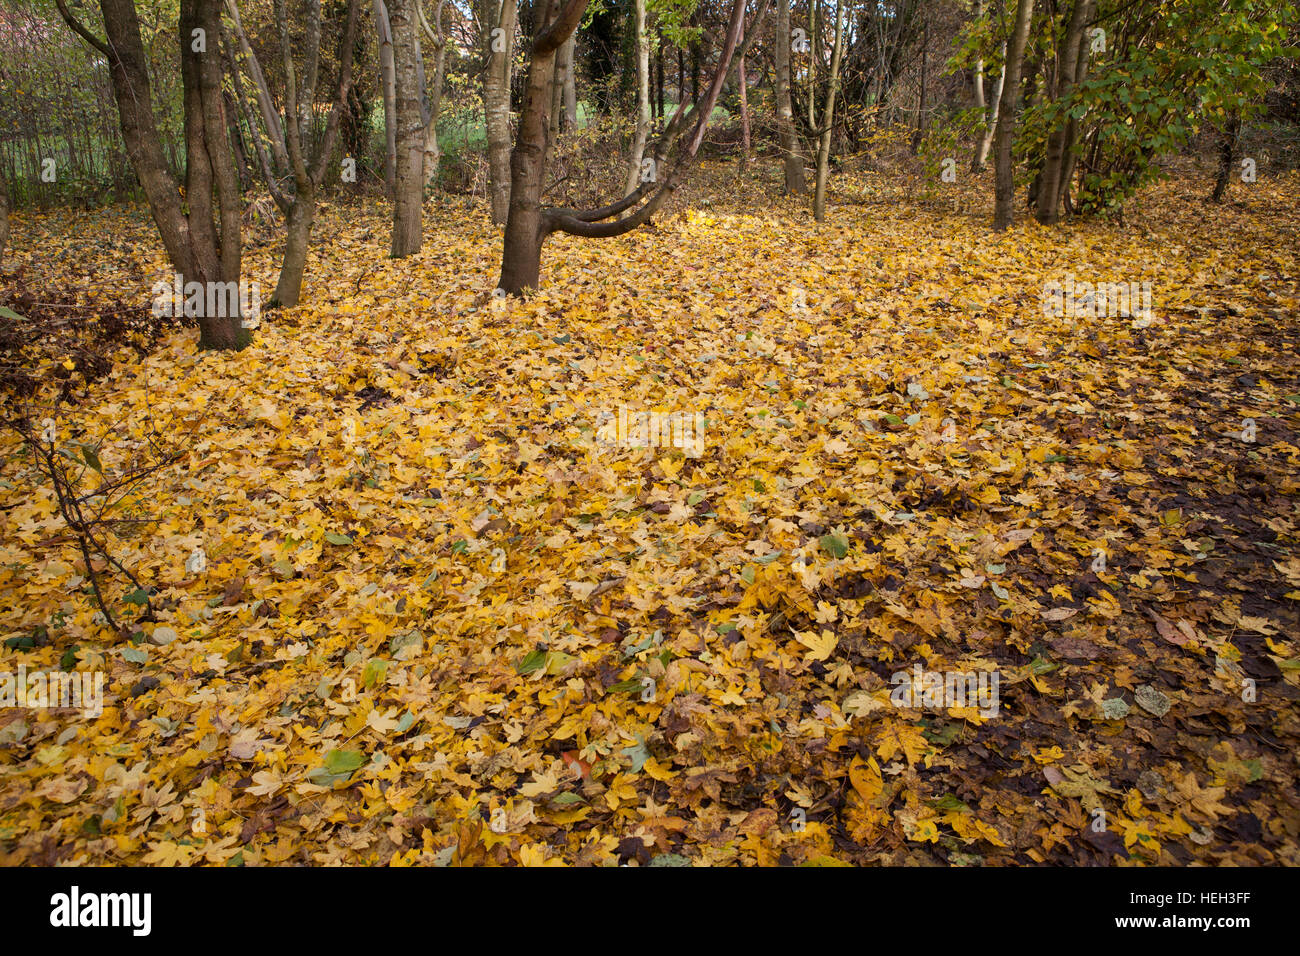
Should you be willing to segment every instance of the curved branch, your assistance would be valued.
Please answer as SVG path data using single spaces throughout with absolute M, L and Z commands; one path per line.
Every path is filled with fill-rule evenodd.
M 626 234 L 647 222 L 678 186 L 680 180 L 693 163 L 701 141 L 737 47 L 745 52 L 757 33 L 756 26 L 766 11 L 769 0 L 762 0 L 744 44 L 739 43 L 744 23 L 745 0 L 735 0 L 731 17 L 716 71 L 705 94 L 690 111 L 689 116 L 699 115 L 689 141 L 668 178 L 646 203 L 626 218 L 612 222 L 601 222 L 635 205 L 645 194 L 649 184 L 644 183 L 622 200 L 602 208 L 574 215 L 571 210 L 551 209 L 543 211 L 543 229 L 545 233 L 557 231 L 585 238 L 611 238 Z M 680 108 L 655 149 L 656 162 L 663 158 L 665 143 L 684 123 L 678 123 L 683 114 Z
M 569 0 L 555 20 L 545 26 L 538 34 L 532 46 L 532 52 L 534 56 L 551 53 L 558 49 L 576 29 L 585 11 L 588 0 Z M 507 3 L 515 0 L 506 0 Z
M 629 233 L 647 222 L 677 187 L 677 176 L 667 182 L 640 208 L 628 217 L 610 222 L 590 222 L 552 212 L 545 215 L 543 220 L 545 232 L 561 232 L 579 237 L 596 239 L 617 237 Z
M 619 201 L 594 210 L 580 210 L 556 207 L 548 207 L 543 210 L 544 215 L 576 220 L 582 222 L 597 222 L 613 217 L 637 204 L 647 194 L 650 183 L 642 183 L 638 188 Z
M 75 18 L 66 6 L 65 0 L 55 0 L 58 9 L 62 17 L 72 30 L 84 39 L 88 43 L 111 60 L 113 55 L 109 47 L 105 42 L 100 40 Z

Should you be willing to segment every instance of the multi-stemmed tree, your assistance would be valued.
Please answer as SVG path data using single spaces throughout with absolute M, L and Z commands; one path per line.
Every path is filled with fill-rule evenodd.
M 213 0 L 180 0 L 178 34 L 183 93 L 185 164 L 184 192 L 169 168 L 154 116 L 148 61 L 144 52 L 138 16 L 131 0 L 100 0 L 105 37 L 101 39 L 70 12 L 65 0 L 54 0 L 68 26 L 107 59 L 126 152 L 143 189 L 171 263 L 186 283 L 238 285 L 241 268 L 241 202 L 223 108 L 219 5 Z M 200 330 L 199 348 L 242 349 L 252 340 L 238 307 L 230 308 L 230 297 L 203 296 L 196 315 Z M 212 302 L 220 302 L 221 309 L 208 309 Z

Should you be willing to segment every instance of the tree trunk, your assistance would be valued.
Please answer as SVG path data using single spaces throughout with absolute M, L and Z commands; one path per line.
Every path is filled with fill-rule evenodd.
M 422 221 L 424 136 L 425 126 L 421 109 L 420 59 L 417 20 L 413 5 L 418 0 L 389 0 L 394 55 L 397 129 L 396 134 L 395 201 L 390 256 L 400 258 L 419 252 L 422 236 Z
M 1002 68 L 991 92 L 990 103 L 985 109 L 985 123 L 972 162 L 972 171 L 979 172 L 985 168 L 994 137 L 1000 111 L 1000 101 L 1006 75 L 1006 44 L 1002 43 L 1001 48 Z
M 566 65 L 563 93 L 564 128 L 571 131 L 577 128 L 576 66 L 575 58 L 576 40 L 576 31 L 564 44 L 560 54 L 563 58 Z
M 788 193 L 801 196 L 807 190 L 803 161 L 795 134 L 791 96 L 791 81 L 790 48 L 791 37 L 789 0 L 776 0 L 777 22 L 775 42 L 775 90 L 778 132 L 783 160 L 785 188 Z
M 813 130 L 817 129 L 816 114 L 816 71 L 822 51 L 820 40 L 820 0 L 809 0 L 809 57 L 807 75 L 807 116 L 808 126 Z
M 657 129 L 662 129 L 664 121 L 665 103 L 664 54 L 664 42 L 661 30 L 656 30 L 656 99 Z
M 748 165 L 751 149 L 751 134 L 747 92 L 747 82 L 744 57 L 738 59 L 738 75 L 742 136 L 742 151 L 739 163 L 739 173 L 743 175 Z
M 1061 163 L 1059 191 L 1067 214 L 1073 214 L 1074 207 L 1071 197 L 1071 186 L 1077 159 L 1076 138 L 1080 122 L 1072 116 L 1067 119 L 1065 145 Z M 1081 34 L 1079 40 L 1079 50 L 1075 78 L 1075 87 L 1081 86 L 1086 79 L 1089 65 L 1090 47 L 1090 40 L 1085 29 Z
M 484 92 L 489 170 L 489 187 L 492 221 L 498 224 L 505 222 L 509 213 L 513 174 L 510 141 L 510 84 L 513 40 L 517 21 L 517 0 L 502 0 L 498 22 L 501 32 L 492 38 L 492 51 L 488 66 Z M 548 70 L 553 71 L 554 54 L 549 59 Z M 544 79 L 549 89 L 551 73 Z
M 247 62 L 255 96 L 266 127 L 276 171 L 281 174 L 287 173 L 290 165 L 285 139 L 278 123 L 272 123 L 271 118 L 279 115 L 258 60 L 246 36 L 235 0 L 226 0 L 226 9 L 233 23 L 240 50 Z
M 574 73 L 574 58 L 576 34 L 568 39 L 559 49 L 557 53 L 551 115 L 552 144 L 561 132 L 572 132 L 576 127 L 576 89 Z
M 395 198 L 396 174 L 396 150 L 397 120 L 395 64 L 391 23 L 388 10 L 384 0 L 373 0 L 373 5 L 378 42 L 379 79 L 384 112 L 385 142 L 385 164 L 384 171 L 386 191 L 390 198 Z
M 298 67 L 295 62 L 286 0 L 273 0 L 273 10 L 280 41 L 281 65 L 283 70 L 285 123 L 282 128 L 278 114 L 265 120 L 278 129 L 286 143 L 294 191 L 285 195 L 263 149 L 259 151 L 265 185 L 286 217 L 287 237 L 279 277 L 268 308 L 292 307 L 298 304 L 316 208 L 316 198 L 339 131 L 341 119 L 347 109 L 360 0 L 349 0 L 338 53 L 339 72 L 337 93 L 322 137 L 317 139 L 312 121 L 321 39 L 320 0 L 307 0 L 301 88 Z M 255 53 L 249 48 L 250 73 L 262 74 Z M 237 91 L 241 87 L 239 71 L 233 73 Z M 236 0 L 227 0 L 230 8 L 236 8 Z M 236 21 L 236 30 L 243 31 Z
M 984 72 L 986 63 L 981 55 L 977 59 L 972 72 L 972 79 L 974 103 L 975 107 L 983 114 L 986 108 Z M 972 0 L 972 20 L 977 23 L 983 18 L 983 0 Z
M 556 55 L 554 73 L 550 87 L 551 97 L 551 103 L 549 117 L 550 128 L 549 135 L 549 141 L 552 149 L 560 134 L 563 118 L 563 96 L 566 66 L 564 59 L 564 47 L 562 44 Z
M 829 167 L 829 156 L 834 124 L 834 113 L 839 81 L 839 75 L 843 46 L 843 0 L 837 0 L 836 5 L 833 49 L 830 70 L 828 75 L 826 101 L 821 118 L 821 133 L 817 159 L 816 178 L 814 201 L 814 219 L 820 223 L 825 219 L 825 196 Z
M 1071 127 L 1068 116 L 1063 116 L 1049 133 L 1036 202 L 1036 217 L 1042 224 L 1054 224 L 1059 221 L 1061 198 L 1062 176 L 1069 152 Z M 1085 26 L 1091 16 L 1094 0 L 1075 0 L 1064 38 L 1057 89 L 1057 102 L 1067 107 L 1077 81 Z
M 550 81 L 553 75 L 556 49 L 548 45 L 540 50 L 535 42 L 528 69 L 525 99 L 515 146 L 510 155 L 511 180 L 506 194 L 507 212 L 500 288 L 513 295 L 539 287 L 541 245 L 545 237 L 541 200 L 541 194 L 549 136 Z M 544 22 L 548 26 L 558 13 L 558 0 L 543 0 Z M 508 6 L 515 0 L 506 0 Z
M 287 225 L 286 244 L 276 288 L 272 297 L 272 304 L 287 308 L 297 305 L 304 276 L 316 206 L 315 192 L 301 193 L 296 195 L 292 206 L 286 217 Z
M 7 181 L 0 169 L 0 263 L 2 263 L 10 235 L 10 227 L 11 197 Z
M 924 23 L 923 29 L 921 71 L 919 99 L 916 128 L 913 135 L 911 145 L 911 151 L 913 155 L 917 154 L 923 134 L 926 109 L 927 105 L 926 96 L 928 81 L 928 33 L 929 23 L 928 18 Z
M 1012 223 L 1014 212 L 1014 189 L 1012 151 L 1023 61 L 1035 0 L 1017 0 L 1016 14 L 1007 53 L 1006 66 L 995 138 L 995 206 L 994 229 L 1000 231 L 1005 229 Z
M 1210 201 L 1217 204 L 1221 202 L 1226 192 L 1234 166 L 1234 159 L 1240 131 L 1240 114 L 1234 111 L 1229 117 L 1220 138 L 1219 149 L 1219 162 L 1217 175 Z
M 426 185 L 432 183 L 437 176 L 441 153 L 438 141 L 437 128 L 446 71 L 447 43 L 442 27 L 442 14 L 444 3 L 440 0 L 435 10 L 435 22 L 436 30 L 430 27 L 423 13 L 422 0 L 415 0 L 415 9 L 422 27 L 428 36 L 435 51 L 434 77 L 428 89 L 428 111 L 424 117 L 423 179 Z
M 636 117 L 634 135 L 625 183 L 624 195 L 634 192 L 642 181 L 642 162 L 650 125 L 651 111 L 649 79 L 649 39 L 646 28 L 646 0 L 633 0 L 633 38 L 635 46 L 637 79 Z
M 727 32 L 716 70 L 706 95 L 688 112 L 682 103 L 664 136 L 665 141 L 678 134 L 691 116 L 696 124 L 682 144 L 673 168 L 636 212 L 622 219 L 608 222 L 639 203 L 651 190 L 651 183 L 642 183 L 634 193 L 598 210 L 545 209 L 540 205 L 548 134 L 549 85 L 557 48 L 574 31 L 586 8 L 587 0 L 546 0 L 540 27 L 533 39 L 529 61 L 523 110 L 511 163 L 512 180 L 499 289 L 512 296 L 538 287 L 542 244 L 549 232 L 559 231 L 588 238 L 606 238 L 625 234 L 646 223 L 674 191 L 697 154 L 709 119 L 728 72 L 744 22 L 745 0 L 734 0 Z M 654 152 L 657 165 L 666 159 L 662 140 Z M 765 11 L 768 0 L 760 0 L 758 17 Z

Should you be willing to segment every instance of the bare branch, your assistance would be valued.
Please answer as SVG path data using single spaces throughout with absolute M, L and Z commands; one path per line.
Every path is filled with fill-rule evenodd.
M 56 0 L 56 5 L 62 17 L 72 29 L 88 43 L 111 60 L 115 57 L 106 42 L 100 40 L 75 18 L 68 9 L 64 0 Z

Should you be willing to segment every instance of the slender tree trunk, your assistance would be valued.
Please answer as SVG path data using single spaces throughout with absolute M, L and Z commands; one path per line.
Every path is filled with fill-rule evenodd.
M 1234 166 L 1234 160 L 1240 132 L 1240 114 L 1234 111 L 1229 117 L 1220 137 L 1218 170 L 1210 201 L 1217 204 L 1221 202 L 1226 192 Z
M 685 70 L 684 52 L 682 48 L 678 46 L 677 55 L 678 74 L 677 97 L 679 108 L 685 103 L 686 99 Z
M 923 132 L 927 103 L 926 96 L 928 81 L 928 32 L 929 22 L 927 18 L 923 27 L 921 72 L 919 100 L 916 126 L 911 143 L 911 150 L 914 156 L 918 152 Z
M 751 134 L 747 92 L 747 82 L 744 57 L 737 59 L 742 136 L 742 151 L 739 163 L 739 172 L 743 175 L 748 165 L 751 149 Z
M 821 40 L 821 0 L 809 0 L 809 62 L 807 74 L 808 90 L 808 126 L 817 129 L 816 117 L 817 89 L 817 68 L 820 64 L 820 59 L 823 54 L 823 46 Z
M 692 101 L 698 100 L 702 69 L 702 40 L 697 38 L 692 45 L 691 53 Z M 692 17 L 692 25 L 699 26 L 699 7 Z
M 991 93 L 990 102 L 985 109 L 985 123 L 972 162 L 972 169 L 978 173 L 985 168 L 993 140 L 999 116 L 1001 96 L 1006 76 L 1006 44 L 1002 43 L 1001 50 L 1002 66 Z
M 484 91 L 489 169 L 489 187 L 492 221 L 498 224 L 505 222 L 509 213 L 512 177 L 510 135 L 510 84 L 513 42 L 517 21 L 517 0 L 502 0 L 498 22 L 499 33 L 494 32 Z M 553 72 L 554 54 L 548 64 L 548 71 Z M 551 72 L 544 78 L 549 91 Z
M 556 55 L 554 74 L 551 85 L 550 130 L 550 142 L 552 149 L 562 130 L 564 117 L 563 110 L 563 98 L 564 94 L 566 65 L 564 56 L 565 48 L 562 44 Z
M 557 54 L 555 80 L 553 86 L 553 96 L 551 121 L 553 142 L 561 132 L 568 132 L 576 129 L 576 87 L 574 73 L 574 58 L 576 34 L 568 39 L 560 48 Z
M 1017 0 L 1016 14 L 1007 54 L 1005 75 L 999 109 L 999 115 L 995 137 L 995 206 L 994 229 L 1000 231 L 1005 229 L 1012 223 L 1014 212 L 1014 189 L 1012 152 L 1024 54 L 1034 7 L 1034 0 Z
M 665 117 L 664 45 L 662 31 L 657 29 L 656 36 L 656 103 L 657 129 L 662 129 Z
M 10 235 L 11 194 L 2 169 L 0 169 L 0 263 L 2 263 Z
M 775 0 L 777 16 L 775 43 L 775 90 L 778 133 L 783 158 L 785 189 L 790 194 L 801 195 L 807 191 L 803 159 L 800 153 L 794 127 L 791 97 L 791 75 L 790 52 L 791 35 L 790 20 L 790 0 Z
M 280 134 L 286 145 L 293 185 L 292 193 L 284 193 L 246 107 L 245 112 L 257 148 L 265 185 L 286 219 L 287 239 L 279 276 L 268 308 L 291 308 L 298 303 L 306 265 L 319 188 L 336 142 L 342 118 L 348 108 L 360 0 L 349 0 L 338 52 L 339 73 L 337 93 L 322 137 L 317 139 L 313 121 L 315 97 L 321 38 L 320 0 L 307 0 L 300 87 L 298 65 L 295 61 L 286 0 L 273 0 L 273 9 L 280 42 L 281 64 L 284 81 L 284 123 L 277 113 L 263 120 Z M 250 76 L 263 76 L 255 51 L 249 47 L 247 60 Z M 231 69 L 239 101 L 243 103 L 241 75 L 239 69 Z M 237 12 L 236 0 L 227 0 L 228 7 Z M 236 31 L 242 33 L 242 26 L 235 20 Z
M 818 152 L 814 201 L 814 217 L 817 222 L 825 221 L 825 196 L 829 167 L 829 157 L 834 124 L 834 113 L 839 81 L 839 75 L 843 46 L 843 0 L 837 0 L 836 7 L 832 60 L 828 76 L 826 101 L 821 118 L 821 134 Z
M 287 229 L 286 244 L 276 288 L 271 300 L 273 304 L 287 308 L 297 305 L 305 272 L 316 205 L 314 190 L 306 194 L 298 193 L 286 217 Z
M 373 0 L 378 43 L 379 80 L 384 112 L 385 138 L 385 165 L 384 170 L 386 190 L 390 198 L 395 198 L 396 176 L 396 154 L 397 120 L 395 64 L 392 31 L 388 10 L 384 0 Z
M 422 27 L 434 48 L 435 53 L 434 76 L 428 88 L 428 113 L 424 117 L 423 179 L 426 185 L 432 183 L 437 176 L 441 153 L 438 140 L 437 128 L 446 70 L 447 45 L 442 23 L 443 0 L 439 0 L 435 13 L 435 29 L 431 28 L 423 13 L 422 0 L 415 0 L 415 9 Z
M 238 285 L 241 269 L 241 201 L 222 109 L 223 69 L 219 50 L 220 14 L 217 4 L 200 0 L 182 0 L 180 7 L 181 66 L 185 109 L 186 171 L 186 197 L 194 273 L 185 277 L 189 281 Z M 233 308 L 208 309 L 207 295 L 199 317 L 200 349 L 238 350 L 250 343 L 252 334 L 244 327 L 237 295 Z
M 985 61 L 981 55 L 977 59 L 972 71 L 972 79 L 974 103 L 975 106 L 983 115 L 986 109 L 984 69 L 985 71 Z M 983 0 L 972 0 L 972 20 L 977 22 L 983 17 Z
M 541 198 L 549 133 L 548 110 L 550 103 L 549 89 L 557 50 L 549 45 L 540 49 L 535 42 L 529 64 L 524 105 L 520 120 L 517 142 L 510 156 L 511 183 L 507 194 L 508 206 L 500 287 L 512 295 L 539 287 L 541 245 L 545 237 Z M 558 15 L 559 0 L 542 0 L 546 26 Z
M 425 126 L 421 109 L 420 56 L 417 21 L 413 5 L 417 0 L 389 0 L 394 52 L 397 131 L 394 217 L 390 255 L 395 259 L 419 252 L 422 235 L 423 167 Z
M 258 106 L 263 118 L 277 172 L 283 174 L 289 172 L 290 164 L 286 143 L 279 124 L 270 119 L 278 116 L 278 111 L 259 62 L 244 32 L 236 0 L 226 0 L 225 7 L 233 23 L 240 50 L 247 64 Z
M 633 140 L 625 182 L 624 195 L 630 194 L 638 188 L 642 177 L 642 162 L 650 126 L 651 112 L 649 77 L 649 39 L 646 28 L 646 0 L 633 0 L 633 37 L 635 46 L 637 79 L 636 120 Z
M 1069 147 L 1070 125 L 1068 117 L 1061 117 L 1049 134 L 1036 202 L 1036 216 L 1040 223 L 1053 224 L 1059 221 L 1061 199 L 1062 177 Z M 1067 106 L 1076 84 L 1085 26 L 1092 14 L 1094 0 L 1075 0 L 1063 43 L 1057 87 L 1057 102 Z
M 564 44 L 560 53 L 566 65 L 563 92 L 564 128 L 571 131 L 577 129 L 576 65 L 575 61 L 576 37 L 576 31 Z
M 1071 195 L 1071 187 L 1078 154 L 1076 143 L 1079 121 L 1071 115 L 1067 120 L 1065 143 L 1061 164 L 1062 168 L 1059 187 L 1061 197 L 1067 214 L 1074 214 L 1074 205 Z M 1086 29 L 1079 36 L 1079 50 L 1075 78 L 1075 86 L 1079 87 L 1086 81 L 1089 66 L 1090 42 Z

